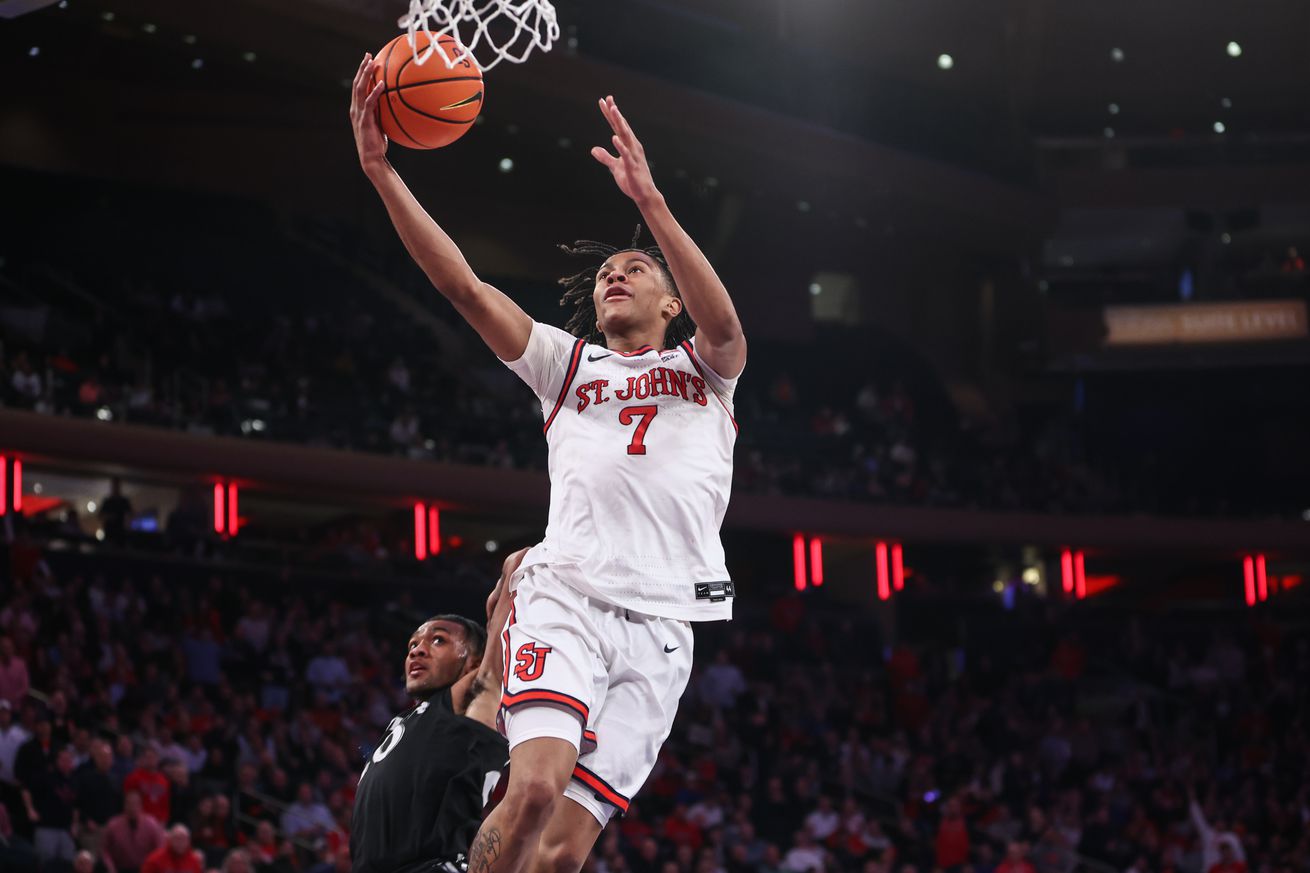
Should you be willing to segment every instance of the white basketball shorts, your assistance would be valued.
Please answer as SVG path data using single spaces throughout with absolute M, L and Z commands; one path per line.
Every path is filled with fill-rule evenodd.
M 579 749 L 579 758 L 565 795 L 589 810 L 603 827 L 616 812 L 623 813 L 654 767 L 660 748 L 670 733 L 679 701 L 691 673 L 694 636 L 689 622 L 639 614 L 586 596 L 556 578 L 546 566 L 528 567 L 518 584 L 502 638 L 505 655 L 502 719 L 510 749 L 528 740 L 545 736 L 566 740 Z

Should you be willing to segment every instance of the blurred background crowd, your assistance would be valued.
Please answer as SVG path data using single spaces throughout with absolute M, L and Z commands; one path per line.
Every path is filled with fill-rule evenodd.
M 659 764 L 629 814 L 609 826 L 588 864 L 589 873 L 1290 873 L 1310 866 L 1309 634 L 1266 614 L 1242 624 L 1199 613 L 1160 630 L 1135 609 L 1078 612 L 1031 599 L 1006 612 L 998 604 L 906 599 L 904 638 L 889 646 L 875 623 L 792 592 L 752 603 L 736 622 L 701 632 L 696 671 Z M 0 865 L 4 870 L 154 873 L 171 870 L 348 871 L 348 832 L 358 767 L 395 713 L 407 707 L 400 675 L 403 639 L 441 602 L 433 589 L 273 582 L 256 572 L 179 566 L 146 557 L 112 563 L 47 549 L 27 538 L 9 548 L 10 573 L 0 596 Z M 439 578 L 454 600 L 474 607 L 491 582 L 491 565 L 464 557 L 446 562 Z M 943 632 L 943 609 L 958 620 Z

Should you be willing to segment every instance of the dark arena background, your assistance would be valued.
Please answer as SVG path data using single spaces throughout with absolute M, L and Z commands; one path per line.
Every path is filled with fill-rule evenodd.
M 1294 0 L 1061 3 L 1038 0 L 563 0 L 556 48 L 487 71 L 485 109 L 470 133 L 444 150 L 388 152 L 406 180 L 484 275 L 540 320 L 563 325 L 556 279 L 578 269 L 555 245 L 584 238 L 626 243 L 639 216 L 587 150 L 609 141 L 595 98 L 614 93 L 645 143 L 660 188 L 731 291 L 752 346 L 736 400 L 735 488 L 722 533 L 738 595 L 735 621 L 699 627 L 695 671 L 658 766 L 628 814 L 607 827 L 586 873 L 1301 873 L 1310 867 L 1310 349 L 1306 310 L 1310 289 L 1310 4 Z M 358 58 L 394 37 L 402 0 L 3 0 L 0 4 L 0 787 L 0 870 L 129 873 L 165 835 L 124 824 L 125 786 L 163 826 L 185 823 L 208 871 L 349 871 L 348 822 L 360 765 L 404 701 L 401 672 L 405 636 L 435 611 L 479 616 L 504 555 L 542 537 L 548 492 L 539 406 L 414 267 L 358 165 L 347 112 Z

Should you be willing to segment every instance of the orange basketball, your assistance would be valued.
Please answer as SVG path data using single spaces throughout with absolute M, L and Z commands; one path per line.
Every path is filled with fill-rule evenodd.
M 390 140 L 409 148 L 432 149 L 448 145 L 464 135 L 473 124 L 483 105 L 484 88 L 481 69 L 471 58 L 462 59 L 451 68 L 447 66 L 439 51 L 434 50 L 421 66 L 416 63 L 406 35 L 402 34 L 387 44 L 377 55 L 374 81 L 385 80 L 385 89 L 378 102 L 381 125 Z M 450 58 L 459 50 L 452 36 L 443 34 L 436 38 Z M 420 30 L 415 36 L 420 57 L 430 44 L 431 36 Z

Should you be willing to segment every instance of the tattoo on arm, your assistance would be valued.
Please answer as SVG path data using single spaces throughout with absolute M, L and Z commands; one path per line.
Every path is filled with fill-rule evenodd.
M 500 856 L 502 847 L 502 835 L 498 828 L 484 826 L 477 835 L 470 849 L 468 865 L 468 873 L 488 873 Z

